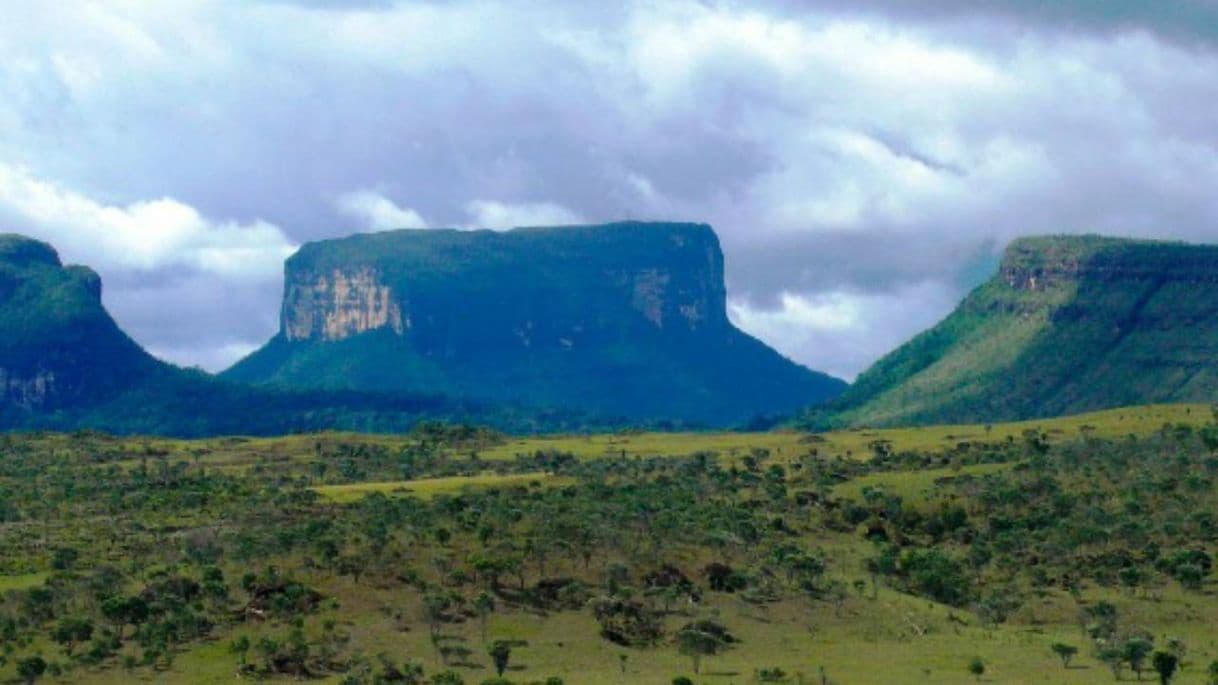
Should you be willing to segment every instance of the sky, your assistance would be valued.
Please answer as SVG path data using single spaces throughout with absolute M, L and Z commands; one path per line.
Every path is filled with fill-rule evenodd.
M 556 2 L 313 0 L 50 0 L 0 3 L 0 230 L 48 239 L 68 262 L 89 264 L 104 277 L 104 302 L 121 325 L 155 355 L 217 371 L 266 341 L 277 329 L 283 262 L 302 242 L 388 228 L 489 227 L 653 219 L 708 222 L 716 228 L 725 251 L 730 317 L 797 362 L 849 379 L 910 336 L 940 319 L 993 268 L 1006 242 L 1019 235 L 1086 232 L 1218 242 L 1218 4 L 1209 0 L 853 0 L 742 2 Z

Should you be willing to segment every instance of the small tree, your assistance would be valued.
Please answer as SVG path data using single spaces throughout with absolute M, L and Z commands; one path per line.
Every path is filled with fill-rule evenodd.
M 1218 659 L 1210 663 L 1207 669 L 1207 673 L 1209 685 L 1218 685 Z
M 1117 680 L 1121 679 L 1122 666 L 1124 662 L 1124 658 L 1122 650 L 1116 647 L 1105 647 L 1100 649 L 1097 655 L 1098 660 L 1108 666 Z
M 1135 637 L 1126 641 L 1122 649 L 1124 659 L 1134 671 L 1140 681 L 1142 673 L 1146 660 L 1153 650 L 1153 645 L 1149 640 L 1139 637 Z
M 464 679 L 457 673 L 451 670 L 447 670 L 438 673 L 432 677 L 431 682 L 434 685 L 465 685 Z
M 66 653 L 70 658 L 76 645 L 91 638 L 94 630 L 93 623 L 85 618 L 75 617 L 66 617 L 59 620 L 52 633 L 52 638 L 64 647 Z
M 124 598 L 115 596 L 108 599 L 102 603 L 101 610 L 104 617 L 114 625 L 118 638 L 122 641 L 124 628 L 127 624 L 138 625 L 147 620 L 150 612 L 148 604 L 141 598 L 137 596 Z
M 236 654 L 238 658 L 238 665 L 244 668 L 248 662 L 248 653 L 252 646 L 250 638 L 246 635 L 242 635 L 230 642 L 229 649 L 230 653 Z
M 677 634 L 679 652 L 691 658 L 694 673 L 699 675 L 701 660 L 704 656 L 712 656 L 720 650 L 722 643 L 718 637 L 710 633 L 692 627 L 688 627 Z
M 979 683 L 986 670 L 985 662 L 979 657 L 973 657 L 968 664 L 968 671 Z
M 1079 652 L 1078 648 L 1061 642 L 1052 644 L 1051 648 L 1054 653 L 1062 662 L 1064 668 L 1069 668 L 1071 659 Z
M 489 650 L 489 655 L 493 658 L 495 668 L 498 676 L 502 677 L 504 672 L 507 668 L 511 657 L 511 645 L 508 641 L 496 640 Z
M 490 593 L 483 591 L 475 599 L 473 603 L 479 617 L 482 641 L 486 642 L 487 627 L 489 615 L 495 610 L 495 603 L 494 598 Z
M 48 664 L 41 656 L 33 656 L 20 659 L 16 662 L 18 675 L 22 678 L 27 685 L 31 685 L 46 672 Z
M 1159 677 L 1161 685 L 1169 685 L 1177 670 L 1179 663 L 1178 657 L 1170 652 L 1159 651 L 1154 653 L 1152 660 L 1152 665 Z
M 423 607 L 424 617 L 428 624 L 431 639 L 434 645 L 439 637 L 441 625 L 446 619 L 447 613 L 452 606 L 452 599 L 449 594 L 442 592 L 428 592 L 423 599 Z

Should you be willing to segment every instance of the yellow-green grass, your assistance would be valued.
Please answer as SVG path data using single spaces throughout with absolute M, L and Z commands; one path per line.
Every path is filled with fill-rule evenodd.
M 937 494 L 945 491 L 937 484 L 943 479 L 992 474 L 1011 468 L 1012 464 L 1008 463 L 970 465 L 957 468 L 946 468 L 909 471 L 880 472 L 857 477 L 835 487 L 835 494 L 840 497 L 862 499 L 863 490 L 870 487 L 882 489 L 885 493 L 899 495 L 904 502 L 916 504 L 934 499 Z
M 1096 437 L 1113 438 L 1130 434 L 1145 435 L 1160 429 L 1165 423 L 1199 425 L 1214 419 L 1209 406 L 1197 404 L 1151 405 L 1102 411 L 1067 417 L 981 425 L 951 425 L 880 429 L 856 429 L 827 432 L 815 436 L 795 431 L 778 431 L 759 433 L 724 432 L 661 433 L 654 432 L 520 438 L 481 451 L 480 456 L 487 459 L 507 459 L 549 450 L 571 453 L 579 457 L 686 455 L 702 451 L 716 452 L 722 456 L 742 456 L 757 448 L 767 449 L 776 457 L 786 457 L 805 453 L 812 449 L 823 455 L 870 456 L 875 441 L 889 441 L 894 450 L 944 451 L 964 442 L 1000 442 L 1009 439 L 1021 439 L 1025 430 L 1036 429 L 1048 434 L 1051 441 L 1077 440 L 1086 428 Z
M 491 473 L 468 476 L 460 476 L 381 482 L 370 482 L 316 486 L 311 488 L 325 498 L 338 503 L 353 502 L 373 493 L 389 495 L 411 495 L 426 499 L 443 494 L 456 494 L 468 489 L 483 489 L 501 487 L 531 486 L 535 484 L 546 487 L 572 483 L 572 479 L 543 472 L 524 473 L 503 475 Z
M 995 442 L 1021 438 L 1024 430 L 1037 429 L 1048 434 L 1052 441 L 1077 440 L 1087 426 L 1096 437 L 1109 438 L 1153 433 L 1166 423 L 1199 425 L 1212 420 L 1211 407 L 1202 403 L 1129 407 L 1066 417 L 981 425 L 949 425 L 878 429 L 849 429 L 816 434 L 790 430 L 763 432 L 631 432 L 508 438 L 499 444 L 453 450 L 457 457 L 475 453 L 486 460 L 507 460 L 541 451 L 560 451 L 586 459 L 619 456 L 683 456 L 702 451 L 714 452 L 725 458 L 740 457 L 756 449 L 768 449 L 773 457 L 783 461 L 814 450 L 823 456 L 870 457 L 873 443 L 887 440 L 894 450 L 944 451 L 964 442 Z M 189 440 L 154 438 L 97 438 L 95 452 L 110 450 L 125 455 L 117 464 L 128 469 L 139 465 L 144 459 L 129 456 L 147 451 L 149 463 L 161 459 L 196 462 L 209 468 L 242 472 L 261 463 L 286 462 L 301 467 L 336 449 L 358 446 L 378 447 L 395 453 L 415 443 L 411 436 L 344 433 L 323 433 L 265 438 L 226 437 Z M 67 434 L 43 434 L 35 438 L 51 449 L 61 448 L 65 459 L 80 459 L 80 438 Z
M 49 574 L 45 572 L 38 572 L 16 575 L 0 575 L 0 594 L 10 590 L 22 590 L 42 584 Z
M 753 669 L 778 666 L 791 675 L 803 672 L 808 683 L 819 682 L 818 670 L 822 665 L 832 682 L 855 685 L 965 684 L 975 682 L 965 669 L 972 656 L 980 657 L 988 667 L 983 683 L 1088 685 L 1114 682 L 1109 670 L 1093 658 L 1076 622 L 1078 608 L 1064 592 L 1033 600 L 1007 624 L 988 629 L 968 613 L 881 588 L 876 598 L 851 594 L 838 611 L 830 604 L 792 600 L 759 608 L 732 596 L 712 595 L 698 615 L 716 614 L 743 642 L 721 655 L 705 659 L 696 682 L 707 685 L 754 684 Z M 691 662 L 667 642 L 650 649 L 625 649 L 602 640 L 590 611 L 565 611 L 543 615 L 501 607 L 488 621 L 487 640 L 516 639 L 528 642 L 513 649 L 508 676 L 517 682 L 539 681 L 553 674 L 574 685 L 664 684 L 680 673 L 693 676 Z M 371 656 L 383 652 L 397 661 L 420 659 L 429 675 L 444 669 L 430 643 L 417 594 L 320 574 L 305 580 L 340 600 L 338 610 L 327 610 L 309 621 L 311 635 L 322 620 L 332 618 L 350 638 L 348 647 Z M 1157 601 L 1100 591 L 1087 591 L 1084 600 L 1107 599 L 1116 603 L 1122 616 L 1151 631 L 1160 646 L 1170 637 L 1179 637 L 1188 645 L 1190 665 L 1174 683 L 1192 685 L 1204 682 L 1204 666 L 1218 656 L 1211 625 L 1218 614 L 1218 599 L 1211 595 L 1186 594 L 1173 586 Z M 72 682 L 125 683 L 134 681 L 204 685 L 235 682 L 236 657 L 224 647 L 236 635 L 286 634 L 286 625 L 260 624 L 221 629 L 215 640 L 180 656 L 169 671 L 154 674 L 143 668 L 133 678 L 120 668 L 72 674 Z M 444 627 L 443 633 L 469 648 L 477 668 L 456 668 L 470 684 L 494 675 L 477 619 Z M 1081 648 L 1073 669 L 1064 669 L 1049 647 L 1059 641 Z M 694 615 L 673 615 L 665 621 L 670 635 Z M 332 676 L 314 682 L 337 683 L 340 678 Z M 627 655 L 625 676 L 621 672 L 621 654 Z

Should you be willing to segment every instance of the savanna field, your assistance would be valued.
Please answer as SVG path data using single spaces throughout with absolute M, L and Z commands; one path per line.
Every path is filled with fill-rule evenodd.
M 1162 405 L 1024 423 L 811 433 L 638 433 L 516 438 L 481 429 L 428 424 L 405 436 L 338 434 L 196 440 L 114 438 L 92 433 L 0 435 L 0 678 L 7 682 L 192 683 L 293 680 L 335 683 L 670 683 L 682 676 L 695 683 L 1096 683 L 1157 678 L 1156 665 L 1175 664 L 1173 683 L 1209 683 L 1218 652 L 1212 555 L 1218 536 L 1218 424 L 1206 405 Z

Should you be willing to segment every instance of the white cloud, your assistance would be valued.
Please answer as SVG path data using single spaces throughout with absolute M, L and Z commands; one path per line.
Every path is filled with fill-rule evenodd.
M 1218 78 L 1214 32 L 1189 19 L 1196 43 L 1173 42 L 1186 18 L 1205 16 L 1198 0 L 1182 15 L 1125 2 L 1106 19 L 1076 8 L 970 11 L 945 0 L 934 11 L 891 0 L 743 3 L 672 0 L 626 3 L 463 1 L 436 3 L 187 0 L 176 3 L 90 3 L 67 13 L 61 3 L 0 3 L 0 162 L 19 189 L 2 210 L 56 240 L 72 258 L 132 274 L 172 263 L 198 274 L 256 273 L 261 290 L 241 294 L 275 315 L 279 247 L 350 230 L 425 225 L 491 227 L 621 218 L 706 220 L 720 233 L 739 318 L 767 340 L 808 364 L 849 374 L 944 311 L 982 271 L 980 255 L 1023 233 L 1086 231 L 1213 240 L 1218 222 Z M 175 350 L 227 345 L 186 326 L 175 336 L 135 310 L 162 306 L 152 297 L 122 300 L 135 337 Z M 233 325 L 221 306 L 206 305 L 212 329 Z M 1137 31 L 1143 13 L 1178 28 Z M 240 343 L 257 343 L 261 328 L 241 332 Z M 119 227 L 120 240 L 98 235 L 98 226 Z M 917 290 L 931 282 L 942 297 Z
M 123 206 L 103 204 L 85 195 L 33 177 L 26 170 L 0 163 L 0 214 L 18 227 L 54 244 L 67 258 L 101 268 L 149 270 L 171 267 L 182 267 L 212 273 L 222 278 L 261 280 L 276 278 L 282 267 L 282 262 L 296 247 L 278 227 L 259 220 L 247 224 L 209 221 L 191 206 L 169 198 L 134 202 Z
M 466 209 L 472 228 L 503 228 L 578 224 L 584 221 L 578 214 L 562 206 L 550 202 L 532 203 L 506 203 L 484 200 L 476 200 L 469 203 Z
M 361 221 L 364 230 L 377 231 L 395 229 L 415 229 L 428 227 L 426 221 L 413 209 L 401 207 L 382 195 L 368 190 L 362 190 L 341 195 L 336 202 L 336 207 L 341 213 Z
M 781 352 L 801 363 L 850 380 L 867 364 L 904 342 L 908 331 L 919 330 L 934 324 L 942 311 L 954 304 L 955 290 L 931 281 L 911 285 L 889 293 L 865 293 L 835 291 L 809 296 L 784 292 L 776 309 L 757 309 L 740 299 L 729 299 L 728 311 L 730 319 L 744 330 L 767 341 Z
M 114 206 L 38 178 L 23 169 L 0 163 L 0 226 L 51 242 L 66 263 L 80 263 L 97 269 L 104 280 L 103 298 L 120 325 L 135 324 L 148 348 L 174 362 L 203 365 L 213 370 L 225 367 L 251 348 L 248 340 L 233 339 L 251 331 L 259 338 L 274 331 L 274 300 L 281 283 L 283 260 L 297 248 L 281 229 L 262 220 L 244 223 L 211 220 L 189 205 L 167 197 Z M 212 346 L 200 341 L 218 341 Z

